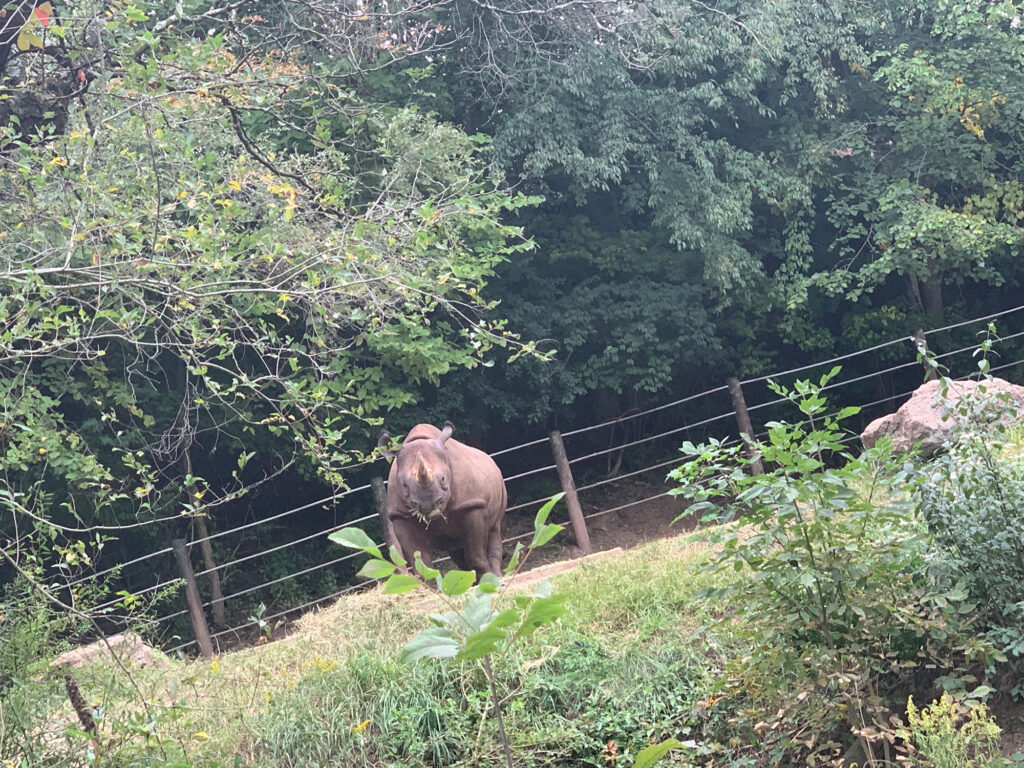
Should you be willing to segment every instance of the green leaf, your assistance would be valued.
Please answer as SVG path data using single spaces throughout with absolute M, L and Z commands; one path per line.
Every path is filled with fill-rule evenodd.
M 659 743 L 645 748 L 638 753 L 634 761 L 634 768 L 650 768 L 654 765 L 671 750 L 683 746 L 677 739 L 671 738 Z
M 521 554 L 524 548 L 521 542 L 517 542 L 514 549 L 513 553 L 503 571 L 506 575 L 514 572 L 519 566 Z
M 349 548 L 357 549 L 365 552 L 378 559 L 383 559 L 382 554 L 377 546 L 373 541 L 364 531 L 359 528 L 353 527 L 346 527 L 332 533 L 327 537 L 333 542 Z
M 440 575 L 440 571 L 425 564 L 422 559 L 420 552 L 418 550 L 414 555 L 414 566 L 416 571 L 423 579 L 428 581 L 436 578 Z
M 445 574 L 441 583 L 441 591 L 446 595 L 451 596 L 455 596 L 463 594 L 471 588 L 476 580 L 476 576 L 475 572 L 469 571 L 452 570 Z
M 549 579 L 544 579 L 534 584 L 532 589 L 528 594 L 528 598 L 551 598 L 553 594 L 553 587 Z
M 399 567 L 404 567 L 408 564 L 398 548 L 393 545 L 389 547 L 389 559 Z
M 516 623 L 519 619 L 520 615 L 518 611 L 510 608 L 500 613 L 491 621 L 489 626 L 493 626 L 501 628 L 506 628 Z
M 396 566 L 392 563 L 383 560 L 375 559 L 369 559 L 363 566 L 357 574 L 365 578 L 374 579 L 384 578 L 392 574 L 395 570 Z
M 545 524 L 550 513 L 557 502 L 565 495 L 564 492 L 560 492 L 549 499 L 538 511 L 535 518 L 535 522 L 534 526 L 535 530 L 540 530 Z
M 414 590 L 422 583 L 412 575 L 396 573 L 390 576 L 385 583 L 385 593 L 390 594 L 404 594 Z
M 465 646 L 458 654 L 458 660 L 474 660 L 479 659 L 497 650 L 498 646 L 506 637 L 507 632 L 503 629 L 492 624 L 482 630 L 474 633 L 466 638 Z
M 500 586 L 500 579 L 495 575 L 488 572 L 482 576 L 478 585 L 478 590 L 482 593 L 496 593 Z
M 421 632 L 410 640 L 401 651 L 400 660 L 406 663 L 411 663 L 423 658 L 443 659 L 455 657 L 459 651 L 459 644 L 457 640 L 446 627 L 440 627 L 434 626 Z
M 496 615 L 491 607 L 492 595 L 488 594 L 480 594 L 468 600 L 459 617 L 463 626 L 473 632 L 482 630 L 494 620 Z
M 531 549 L 544 545 L 565 528 L 557 524 L 547 524 L 536 530 L 533 538 L 529 546 Z
M 548 598 L 537 598 L 530 607 L 529 611 L 516 634 L 516 637 L 529 637 L 539 628 L 554 623 L 565 613 L 564 601 L 568 598 L 568 594 L 559 594 Z

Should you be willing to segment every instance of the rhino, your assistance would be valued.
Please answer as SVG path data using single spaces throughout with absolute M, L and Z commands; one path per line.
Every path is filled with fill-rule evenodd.
M 447 551 L 460 569 L 474 569 L 479 577 L 488 572 L 500 576 L 502 561 L 501 522 L 507 506 L 507 494 L 503 477 L 495 462 L 485 453 L 451 438 L 454 428 L 451 422 L 446 422 L 441 430 L 430 424 L 418 424 L 407 434 L 399 451 L 384 450 L 384 454 L 393 460 L 389 475 L 387 491 L 387 512 L 397 544 L 405 558 L 411 563 L 415 552 L 419 551 L 425 564 L 432 565 L 431 553 L 435 548 Z M 384 431 L 378 444 L 383 447 L 390 442 L 390 436 Z

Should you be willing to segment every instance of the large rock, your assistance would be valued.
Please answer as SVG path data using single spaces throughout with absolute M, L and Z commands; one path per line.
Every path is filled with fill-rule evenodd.
M 947 390 L 943 397 L 943 380 L 932 380 L 921 385 L 895 413 L 877 419 L 870 423 L 860 437 L 866 449 L 874 446 L 881 437 L 890 437 L 895 449 L 906 450 L 918 444 L 924 456 L 933 455 L 954 438 L 956 432 L 965 426 L 964 419 L 958 412 L 964 408 L 969 409 L 966 418 L 974 427 L 980 422 L 992 424 L 998 422 L 1007 423 L 1024 419 L 1024 388 L 1001 379 L 995 378 L 985 381 L 958 381 L 946 380 Z
M 114 634 L 105 640 L 99 640 L 59 655 L 52 664 L 58 668 L 80 667 L 101 658 L 109 659 L 111 652 L 123 663 L 129 666 L 141 667 L 152 664 L 157 657 L 162 655 L 149 646 L 137 635 L 133 633 Z

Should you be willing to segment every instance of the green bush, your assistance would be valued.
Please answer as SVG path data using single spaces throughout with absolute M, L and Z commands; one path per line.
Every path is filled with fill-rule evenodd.
M 831 415 L 821 391 L 839 369 L 835 368 L 816 383 L 798 380 L 791 389 L 772 384 L 774 390 L 791 401 L 805 417 L 798 423 L 769 422 L 767 440 L 752 444 L 766 466 L 764 474 L 754 475 L 741 446 L 684 444 L 683 451 L 694 458 L 671 474 L 681 485 L 679 492 L 696 500 L 688 513 L 704 510 L 717 519 L 737 517 L 739 525 L 725 527 L 715 534 L 723 548 L 710 567 L 748 573 L 750 579 L 708 591 L 708 595 L 728 604 L 741 618 L 753 651 L 735 673 L 743 684 L 723 687 L 751 723 L 746 739 L 766 741 L 762 748 L 790 758 L 795 750 L 830 751 L 839 746 L 829 741 L 870 722 L 886 703 L 878 694 L 880 681 L 928 663 L 949 669 L 988 650 L 961 629 L 959 618 L 966 592 L 933 577 L 927 556 L 926 531 L 912 503 L 920 478 L 913 466 L 892 455 L 885 443 L 856 457 L 845 450 L 840 421 L 858 411 L 849 407 Z M 793 739 L 795 731 L 811 734 L 808 739 Z M 774 743 L 769 743 L 773 722 L 778 726 Z
M 1018 659 L 1024 656 L 1024 497 L 1024 457 L 1004 455 L 1003 446 L 1008 437 L 1006 428 L 986 426 L 970 419 L 979 406 L 975 403 L 963 403 L 954 410 L 954 417 L 963 423 L 959 438 L 924 470 L 924 481 L 920 490 L 920 510 L 934 536 L 934 555 L 937 565 L 948 573 L 950 579 L 964 583 L 969 597 L 966 607 L 972 607 L 990 639 L 1008 656 Z M 1020 696 L 1024 688 L 1018 685 L 1013 692 Z
M 74 628 L 74 621 L 69 617 L 57 613 L 20 578 L 0 591 L 0 687 L 0 756 L 8 757 L 20 756 L 32 766 L 62 763 L 68 743 L 41 745 L 40 727 L 66 696 L 62 680 L 49 674 L 47 659 L 69 647 L 64 637 Z
M 919 478 L 912 466 L 891 454 L 886 443 L 855 457 L 845 450 L 839 421 L 858 412 L 851 407 L 829 415 L 827 402 L 819 392 L 838 371 L 836 367 L 816 384 L 798 380 L 792 390 L 773 384 L 775 391 L 791 400 L 806 418 L 798 423 L 769 422 L 767 440 L 753 445 L 767 467 L 765 474 L 753 475 L 740 446 L 727 447 L 715 441 L 700 447 L 685 443 L 682 451 L 695 457 L 671 474 L 682 484 L 677 491 L 698 501 L 688 512 L 704 510 L 716 517 L 737 517 L 741 527 L 728 527 L 718 535 L 724 547 L 711 567 L 750 571 L 754 581 L 715 589 L 712 596 L 728 598 L 743 594 L 735 606 L 771 646 L 789 649 L 797 658 L 814 649 L 830 654 L 842 667 L 867 671 L 890 669 L 894 660 L 907 663 L 927 653 L 930 637 L 944 638 L 950 627 L 940 614 L 956 596 L 940 589 L 929 576 L 923 527 L 914 513 L 912 501 Z

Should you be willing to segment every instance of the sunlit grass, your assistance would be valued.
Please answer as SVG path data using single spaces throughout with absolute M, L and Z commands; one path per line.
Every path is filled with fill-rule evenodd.
M 428 625 L 426 615 L 443 607 L 437 595 L 388 596 L 379 588 L 342 599 L 326 609 L 302 617 L 283 640 L 223 654 L 214 662 L 173 658 L 151 667 L 133 671 L 133 681 L 109 666 L 95 666 L 78 673 L 88 699 L 101 702 L 110 722 L 140 711 L 142 699 L 157 716 L 158 726 L 198 765 L 349 765 L 488 764 L 499 757 L 481 674 L 475 664 L 399 663 L 398 652 L 410 637 Z M 696 637 L 697 629 L 714 618 L 716 607 L 695 595 L 722 577 L 705 571 L 712 546 L 695 535 L 654 541 L 623 553 L 598 557 L 552 579 L 555 590 L 573 594 L 562 621 L 496 662 L 498 676 L 509 697 L 508 723 L 518 747 L 542 754 L 584 727 L 553 711 L 573 707 L 593 710 L 605 696 L 633 702 L 633 688 L 647 679 L 649 690 L 662 689 L 671 702 L 698 689 L 707 670 L 707 641 Z M 586 732 L 603 726 L 618 734 L 615 723 L 589 724 Z M 567 698 L 558 687 L 571 680 L 574 692 Z M 628 705 L 646 713 L 646 698 Z

